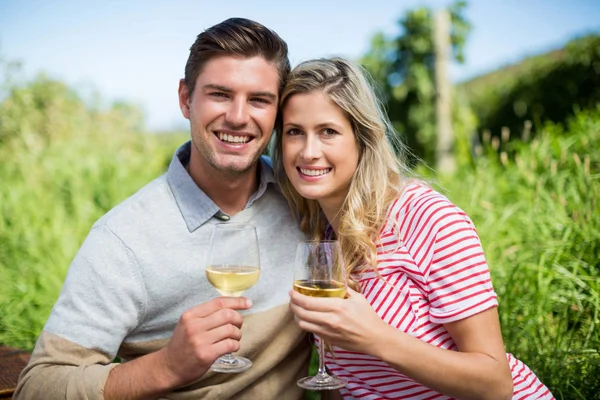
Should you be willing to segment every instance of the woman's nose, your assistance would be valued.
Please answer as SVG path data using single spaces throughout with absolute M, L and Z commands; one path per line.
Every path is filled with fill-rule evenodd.
M 304 142 L 304 146 L 302 150 L 301 156 L 305 159 L 309 160 L 319 158 L 321 153 L 320 144 L 318 138 L 314 135 L 308 134 Z

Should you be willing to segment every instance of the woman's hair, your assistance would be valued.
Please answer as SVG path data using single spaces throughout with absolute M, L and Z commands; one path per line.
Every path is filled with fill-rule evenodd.
M 377 253 L 375 243 L 385 222 L 388 207 L 405 186 L 410 172 L 403 160 L 403 154 L 395 154 L 394 149 L 399 152 L 406 151 L 401 143 L 391 142 L 398 139 L 365 73 L 360 67 L 342 58 L 333 58 L 305 61 L 291 71 L 281 96 L 280 109 L 284 108 L 293 95 L 318 91 L 325 93 L 345 114 L 351 124 L 359 152 L 358 166 L 350 184 L 348 193 L 341 208 L 337 238 L 340 243 L 348 272 L 349 285 L 357 290 L 361 272 L 372 267 L 377 273 Z M 327 221 L 317 201 L 304 198 L 296 191 L 285 173 L 282 157 L 283 122 L 280 118 L 275 125 L 277 133 L 273 153 L 275 175 L 292 209 L 301 220 L 301 228 L 311 239 L 319 240 L 324 238 Z

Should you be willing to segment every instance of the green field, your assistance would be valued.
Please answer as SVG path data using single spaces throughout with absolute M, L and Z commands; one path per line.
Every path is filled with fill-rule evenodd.
M 507 350 L 528 364 L 560 399 L 594 399 L 600 392 L 600 148 L 600 109 L 577 113 L 567 126 L 549 125 L 530 142 L 491 140 L 474 152 L 480 155 L 459 160 L 460 167 L 454 175 L 437 177 L 440 190 L 469 214 L 478 228 L 492 273 L 493 282 L 499 297 L 502 328 Z M 187 138 L 186 134 L 159 135 L 144 133 L 143 120 L 133 107 L 118 105 L 103 109 L 85 104 L 74 92 L 60 83 L 40 78 L 22 85 L 4 83 L 5 99 L 0 105 L 0 300 L 0 344 L 31 349 L 58 295 L 69 264 L 92 224 L 101 215 L 165 170 L 175 148 Z

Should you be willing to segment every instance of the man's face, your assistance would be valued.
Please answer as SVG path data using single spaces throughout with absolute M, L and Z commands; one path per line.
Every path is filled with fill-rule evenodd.
M 197 157 L 200 164 L 221 172 L 236 174 L 242 174 L 252 169 L 269 142 L 277 113 L 279 76 L 276 67 L 261 57 L 247 58 L 237 58 L 229 56 L 215 57 L 206 63 L 196 80 L 194 91 L 190 98 L 187 86 L 181 80 L 179 90 L 180 106 L 184 117 L 190 120 L 192 143 L 192 158 Z

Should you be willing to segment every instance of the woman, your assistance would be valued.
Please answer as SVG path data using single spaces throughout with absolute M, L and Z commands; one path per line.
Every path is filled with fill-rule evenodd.
M 469 217 L 446 198 L 418 180 L 409 178 L 408 168 L 398 160 L 389 141 L 393 131 L 371 87 L 358 67 L 341 58 L 303 62 L 292 71 L 281 98 L 282 120 L 278 122 L 274 161 L 278 180 L 293 209 L 301 218 L 301 229 L 315 240 L 333 237 L 340 241 L 346 264 L 350 289 L 346 299 L 312 298 L 291 291 L 291 307 L 300 328 L 314 333 L 334 347 L 334 354 L 326 356 L 326 365 L 334 374 L 348 379 L 349 385 L 339 391 L 343 398 L 478 399 L 554 398 L 550 392 L 526 365 L 505 352 L 498 319 L 496 296 L 478 236 Z

